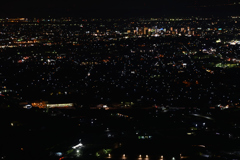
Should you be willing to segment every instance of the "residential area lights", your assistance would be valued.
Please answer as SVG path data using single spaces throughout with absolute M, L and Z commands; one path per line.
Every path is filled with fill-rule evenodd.
M 143 18 L 86 20 L 81 18 L 67 19 L 63 18 L 53 21 L 32 19 L 25 22 L 11 22 L 0 19 L 0 112 L 2 135 L 0 140 L 3 147 L 1 154 L 2 159 L 97 159 L 110 159 L 169 160 L 190 158 L 195 159 L 206 156 L 215 159 L 235 156 L 240 159 L 239 149 L 240 139 L 240 121 L 239 117 L 240 109 L 240 85 L 238 79 L 240 72 L 240 17 L 233 19 L 229 17 L 220 18 L 216 17 L 209 18 L 191 17 L 191 19 L 177 20 L 161 18 L 155 20 Z M 170 148 L 159 144 L 171 144 Z M 31 141 L 32 137 L 36 137 L 33 144 Z M 61 143 L 62 147 L 58 145 L 61 136 Z M 73 139 L 75 142 L 69 145 Z

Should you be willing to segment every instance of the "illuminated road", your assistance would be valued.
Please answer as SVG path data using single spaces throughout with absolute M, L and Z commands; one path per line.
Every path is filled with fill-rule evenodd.
M 177 160 L 181 159 L 181 155 L 176 157 L 171 156 L 169 157 L 164 157 L 163 155 L 157 156 L 142 155 L 130 156 L 124 154 L 121 156 L 112 156 L 110 153 L 106 159 L 119 160 L 127 160 L 127 159 L 131 160 L 129 159 L 134 160 Z
M 215 120 L 213 118 L 206 116 L 205 116 L 198 114 L 191 114 L 194 116 L 203 118 L 211 120 Z

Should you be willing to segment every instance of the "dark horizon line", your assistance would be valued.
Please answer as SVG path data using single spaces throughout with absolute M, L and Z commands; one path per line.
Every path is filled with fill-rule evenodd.
M 236 16 L 240 15 L 239 11 L 240 7 L 228 7 L 230 8 L 223 7 L 219 7 L 215 8 L 211 7 L 183 7 L 181 8 L 173 7 L 171 8 L 163 8 L 151 9 L 147 8 L 143 9 L 122 9 L 118 8 L 114 9 L 91 9 L 71 10 L 60 8 L 51 9 L 45 8 L 39 9 L 41 8 L 35 9 L 21 10 L 19 11 L 15 10 L 14 12 L 10 12 L 2 10 L 0 14 L 0 17 L 27 17 L 31 18 L 38 17 L 49 17 L 47 16 L 59 18 L 60 17 L 73 17 L 96 18 L 124 18 L 147 17 L 151 18 L 164 17 L 179 17 L 202 16 L 218 16 L 222 17 L 227 16 Z

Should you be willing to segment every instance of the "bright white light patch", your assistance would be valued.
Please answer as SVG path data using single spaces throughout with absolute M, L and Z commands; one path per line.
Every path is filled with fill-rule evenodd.
M 84 144 L 80 143 L 78 145 L 71 147 L 74 149 L 79 148 L 77 147 L 82 147 L 83 145 Z

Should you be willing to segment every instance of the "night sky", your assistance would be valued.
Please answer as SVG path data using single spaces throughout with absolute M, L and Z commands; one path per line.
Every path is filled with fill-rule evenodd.
M 212 0 L 164 0 L 166 1 L 158 0 L 159 1 L 153 0 L 123 0 L 119 1 L 103 0 L 77 0 L 79 1 L 73 0 L 64 1 L 54 0 L 44 0 L 38 1 L 20 0 L 14 0 L 12 1 L 6 1 L 2 2 L 0 7 L 1 11 L 0 16 L 3 17 L 7 16 L 11 17 L 15 17 L 48 16 L 81 16 L 85 17 L 112 16 L 121 16 L 125 17 L 138 16 L 149 16 L 153 17 L 170 16 L 174 16 L 199 15 L 201 14 L 206 15 L 215 15 L 219 14 L 226 15 L 239 14 L 239 5 L 230 5 L 238 2 L 240 0 L 220 0 L 216 1 Z

